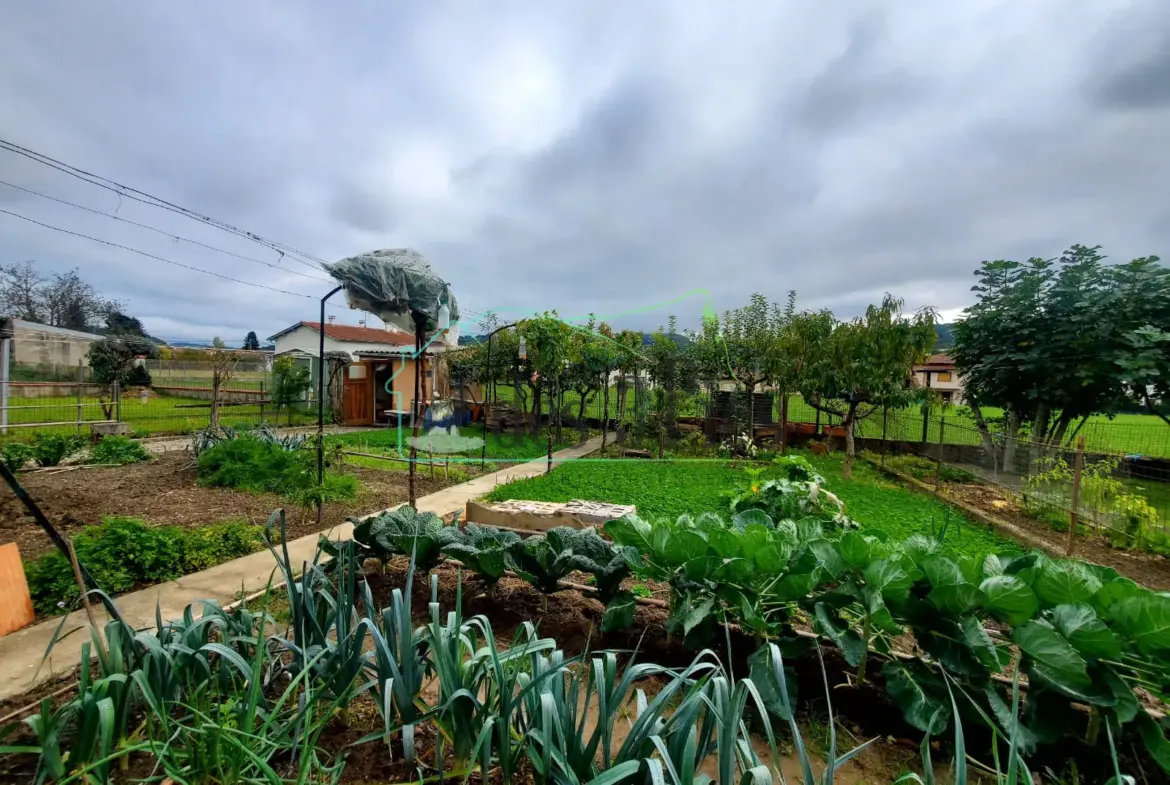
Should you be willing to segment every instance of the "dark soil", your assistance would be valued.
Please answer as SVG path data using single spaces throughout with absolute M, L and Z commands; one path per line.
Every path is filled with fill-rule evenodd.
M 176 452 L 159 455 L 150 462 L 110 468 L 81 468 L 22 473 L 18 479 L 53 524 L 65 534 L 84 526 L 98 524 L 104 516 L 125 516 L 141 518 L 152 524 L 166 524 L 192 528 L 228 519 L 241 519 L 262 525 L 276 508 L 286 507 L 288 536 L 294 538 L 320 531 L 314 512 L 287 507 L 286 501 L 276 494 L 260 494 L 200 486 L 191 454 Z M 352 503 L 326 505 L 323 528 L 343 523 L 348 516 L 363 515 L 408 500 L 406 471 L 385 471 L 359 466 L 347 466 L 344 471 L 358 476 L 360 487 L 358 499 Z M 34 558 L 53 549 L 52 542 L 13 494 L 4 489 L 0 494 L 0 543 L 17 542 L 23 560 Z M 455 483 L 437 476 L 433 480 L 421 472 L 416 478 L 417 493 L 421 496 Z
M 1056 553 L 1064 555 L 1067 543 L 1067 532 L 1057 531 L 1044 522 L 1034 518 L 1021 509 L 1017 498 L 994 487 L 980 484 L 947 484 L 943 486 L 944 494 L 1026 531 L 1029 536 L 1045 543 Z M 1112 568 L 1135 581 L 1157 591 L 1170 590 L 1170 559 L 1159 555 L 1115 548 L 1105 538 L 1078 533 L 1074 540 L 1073 557 Z

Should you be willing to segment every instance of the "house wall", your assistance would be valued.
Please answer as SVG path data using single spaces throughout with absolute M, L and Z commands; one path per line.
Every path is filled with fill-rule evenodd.
M 20 320 L 14 320 L 14 337 L 12 343 L 12 362 L 24 365 L 52 365 L 75 366 L 80 362 L 88 365 L 87 355 L 90 345 L 97 340 L 101 340 L 102 336 L 27 322 Z
M 913 375 L 915 384 L 937 390 L 941 393 L 951 392 L 952 403 L 962 403 L 963 393 L 963 381 L 957 372 L 951 371 L 951 377 L 949 381 L 943 381 L 939 379 L 938 371 L 931 371 L 928 384 L 926 371 L 916 371 Z
M 290 332 L 280 336 L 275 341 L 275 353 L 279 355 L 288 351 L 299 350 L 316 357 L 319 349 L 320 334 L 316 331 L 302 326 Z M 325 342 L 325 352 L 336 351 L 345 351 L 353 354 L 363 349 L 369 349 L 371 344 L 363 343 L 338 341 L 326 335 Z

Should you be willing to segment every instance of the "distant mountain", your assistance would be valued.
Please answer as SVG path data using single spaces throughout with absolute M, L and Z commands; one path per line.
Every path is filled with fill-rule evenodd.
M 936 347 L 936 351 L 948 349 L 953 345 L 953 323 L 947 323 L 945 324 L 937 324 L 935 327 L 937 336 Z
M 693 341 L 688 337 L 684 335 L 675 333 L 668 336 L 681 348 L 686 348 L 692 345 Z M 653 333 L 642 332 L 642 346 L 648 346 L 653 343 Z

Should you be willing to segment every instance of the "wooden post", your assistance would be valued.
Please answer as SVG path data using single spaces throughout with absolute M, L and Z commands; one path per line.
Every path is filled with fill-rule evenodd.
M 888 451 L 888 406 L 885 406 L 883 410 L 882 451 L 880 463 L 883 468 L 884 468 Z
M 786 456 L 787 442 L 788 406 L 788 401 L 789 393 L 786 391 L 782 393 L 780 409 L 781 429 L 780 433 L 781 443 L 781 454 Z
M 1069 530 L 1066 547 L 1066 556 L 1071 557 L 1074 552 L 1074 541 L 1078 524 L 1079 514 L 1079 499 L 1081 478 L 1084 460 L 1084 449 L 1085 441 L 1084 436 L 1078 436 L 1073 472 L 1072 489 L 1072 502 L 1070 514 Z
M 76 554 L 71 540 L 67 542 L 70 561 L 74 575 L 75 581 L 79 589 L 81 602 L 85 611 L 90 625 L 93 630 L 93 636 L 97 646 L 102 655 L 102 659 L 105 660 L 105 647 L 101 630 L 97 623 Z
M 84 370 L 85 368 L 83 360 L 79 359 L 78 364 L 77 412 L 76 418 L 77 426 L 77 436 L 80 437 L 82 432 L 84 385 Z
M 943 443 L 945 427 L 945 414 L 940 419 L 940 426 L 938 443 L 937 447 L 935 485 L 935 492 L 939 491 L 941 486 L 941 468 L 943 449 Z
M 115 419 L 117 422 L 121 422 L 121 393 L 120 382 L 115 378 L 113 389 L 115 409 Z
M 923 416 L 922 435 L 921 440 L 923 445 L 927 444 L 928 435 L 929 408 L 924 407 L 923 412 Z
M 552 464 L 553 444 L 552 426 L 551 422 L 547 430 L 547 462 L 546 473 L 551 473 Z

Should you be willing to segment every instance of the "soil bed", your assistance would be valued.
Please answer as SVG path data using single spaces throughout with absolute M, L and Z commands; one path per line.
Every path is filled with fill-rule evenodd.
M 1078 532 L 1074 540 L 1074 557 L 1115 569 L 1136 582 L 1158 591 L 1170 590 L 1170 559 L 1159 555 L 1115 548 L 1103 537 Z M 1029 535 L 1044 542 L 1057 554 L 1064 555 L 1067 542 L 1067 532 L 1056 531 L 1047 524 L 1032 517 L 1022 510 L 1016 498 L 995 488 L 980 484 L 943 484 L 943 494 L 1028 531 Z
M 84 526 L 99 524 L 105 515 L 141 518 L 152 524 L 165 524 L 193 528 L 233 518 L 263 525 L 274 510 L 285 506 L 289 539 L 319 531 L 314 512 L 291 508 L 278 494 L 245 492 L 200 486 L 191 453 L 163 453 L 150 462 L 117 467 L 68 469 L 55 472 L 31 472 L 18 475 L 21 483 L 59 531 L 66 533 Z M 357 477 L 361 486 L 356 502 L 325 506 L 325 527 L 343 523 L 348 516 L 363 515 L 408 500 L 408 473 L 382 470 L 360 466 L 346 466 L 344 471 Z M 0 542 L 16 542 L 25 561 L 54 550 L 51 542 L 13 493 L 0 493 Z M 458 482 L 453 478 L 446 482 L 438 472 L 433 480 L 424 471 L 416 477 L 416 490 L 420 497 Z

